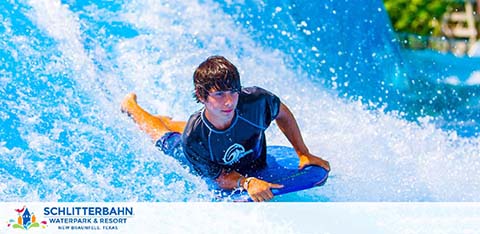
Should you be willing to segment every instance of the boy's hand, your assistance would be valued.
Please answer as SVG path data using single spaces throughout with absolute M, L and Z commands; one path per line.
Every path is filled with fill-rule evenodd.
M 252 199 L 253 201 L 258 202 L 267 201 L 273 198 L 274 196 L 271 190 L 271 188 L 282 188 L 283 186 L 284 185 L 277 184 L 273 184 L 260 179 L 255 178 L 251 178 L 250 182 L 248 184 L 247 192 Z
M 306 166 L 310 165 L 314 165 L 319 166 L 326 169 L 328 171 L 330 171 L 330 167 L 329 162 L 317 156 L 315 156 L 309 153 L 305 154 L 303 154 L 299 155 L 299 169 L 301 170 Z

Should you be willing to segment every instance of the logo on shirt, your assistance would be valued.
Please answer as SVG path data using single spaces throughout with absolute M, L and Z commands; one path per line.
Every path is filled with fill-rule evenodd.
M 224 155 L 223 160 L 227 165 L 231 165 L 236 162 L 243 157 L 248 154 L 254 151 L 252 150 L 250 150 L 246 152 L 243 146 L 237 143 L 235 144 L 234 144 L 229 147 Z

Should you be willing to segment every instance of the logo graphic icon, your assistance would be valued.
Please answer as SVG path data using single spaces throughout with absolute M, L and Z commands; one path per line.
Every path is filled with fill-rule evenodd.
M 40 224 L 37 220 L 37 218 L 34 213 L 29 210 L 26 206 L 22 206 L 24 207 L 20 209 L 14 209 L 18 216 L 16 220 L 14 219 L 10 219 L 8 223 L 8 227 L 13 227 L 11 228 L 18 229 L 29 230 L 30 228 L 39 227 L 46 228 L 47 226 L 47 221 L 41 221 Z
M 252 150 L 250 150 L 246 152 L 243 146 L 237 143 L 235 144 L 234 144 L 229 147 L 224 155 L 223 159 L 226 165 L 231 165 L 236 162 L 241 158 L 250 153 L 254 151 Z

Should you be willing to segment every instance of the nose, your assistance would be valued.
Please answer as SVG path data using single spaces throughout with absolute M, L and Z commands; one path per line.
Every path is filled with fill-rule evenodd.
M 229 107 L 233 106 L 233 101 L 234 97 L 232 96 L 235 94 L 231 93 L 226 93 L 225 96 L 225 106 Z

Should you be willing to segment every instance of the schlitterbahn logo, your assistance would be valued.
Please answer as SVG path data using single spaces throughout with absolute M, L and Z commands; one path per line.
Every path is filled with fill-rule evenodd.
M 15 209 L 18 215 L 17 219 L 10 219 L 8 223 L 8 227 L 11 227 L 15 229 L 19 229 L 28 230 L 31 228 L 36 228 L 40 227 L 45 228 L 47 227 L 47 221 L 42 221 L 39 223 L 36 216 L 34 212 L 30 211 L 26 206 L 23 206 L 23 208 L 17 209 Z
M 25 204 L 22 208 L 16 209 L 10 208 L 17 213 L 17 218 L 11 218 L 7 223 L 9 229 L 14 229 L 29 230 L 32 228 L 47 228 L 47 222 L 49 230 L 55 229 L 65 231 L 85 231 L 100 230 L 104 231 L 111 230 L 119 230 L 121 226 L 126 225 L 129 219 L 134 217 L 134 207 L 116 206 L 49 206 L 43 207 L 43 213 L 34 213 L 34 209 L 32 207 L 28 208 Z M 3 233 L 0 229 L 0 234 Z
M 120 227 L 127 224 L 129 218 L 133 218 L 134 214 L 133 207 L 118 207 L 96 206 L 68 206 L 66 207 L 58 206 L 52 207 L 44 207 L 43 212 L 44 217 L 48 219 L 51 226 L 60 230 L 70 230 L 85 231 L 100 230 L 104 231 L 109 230 L 119 230 Z

